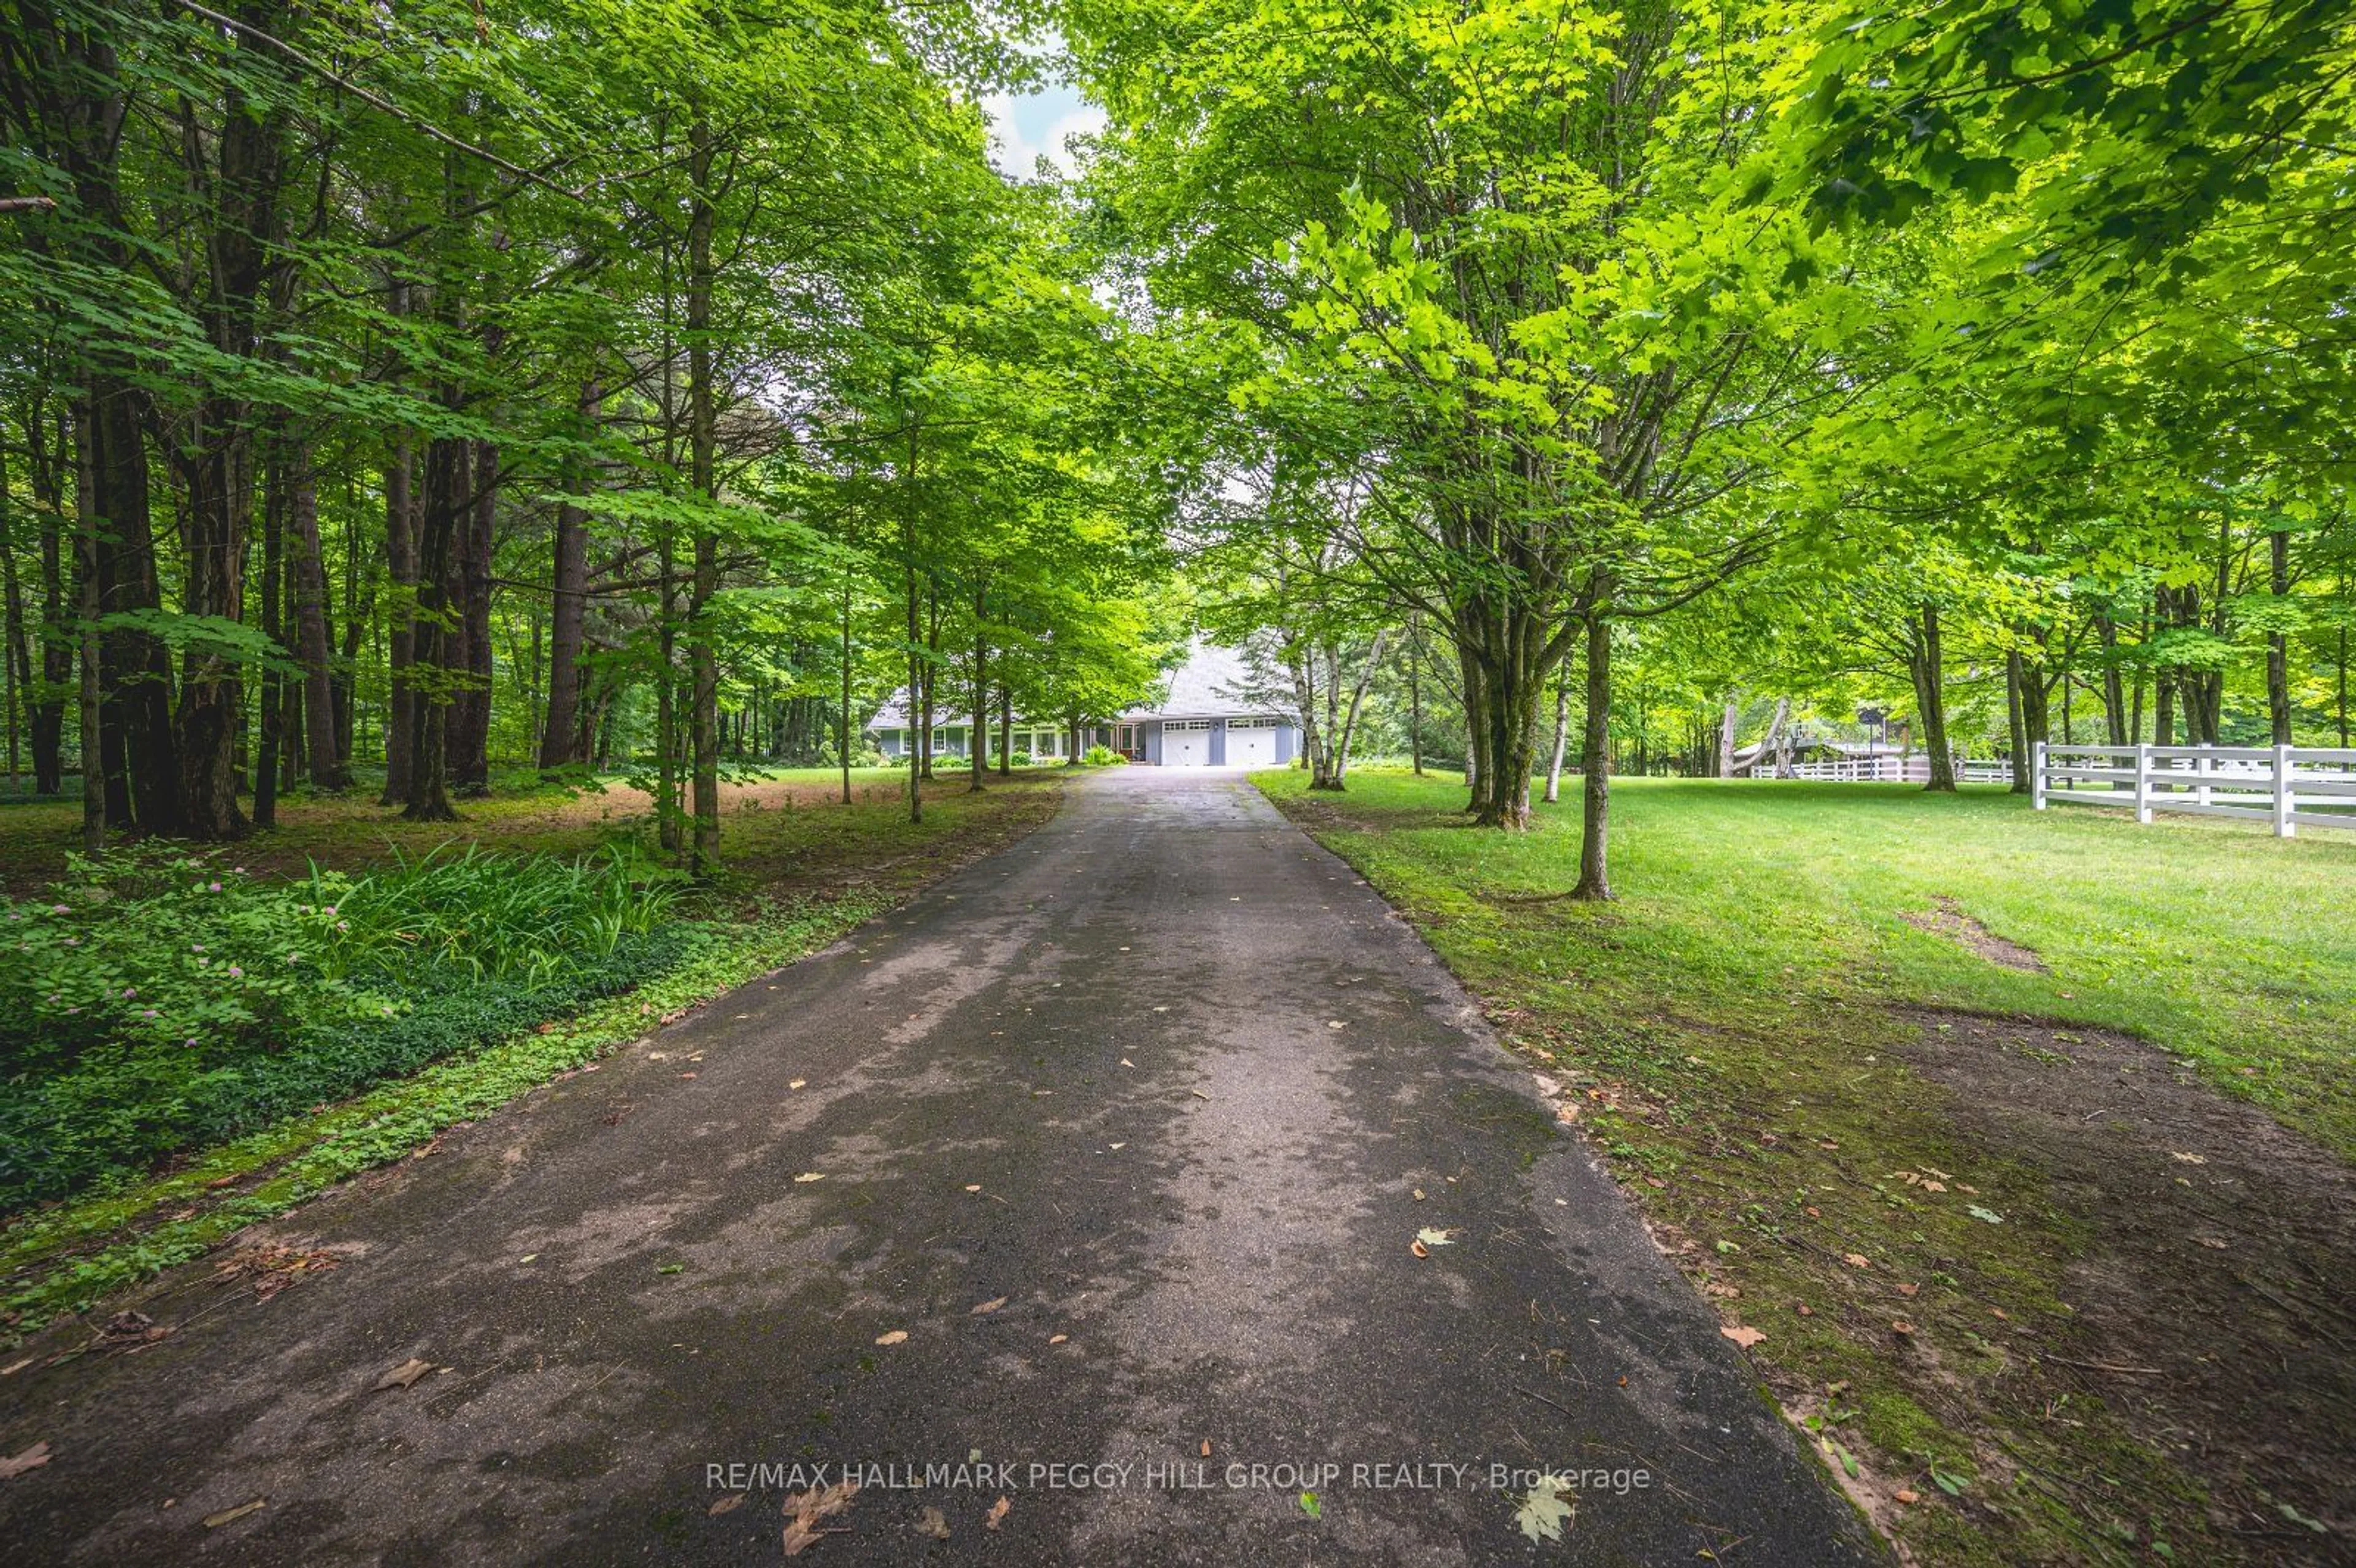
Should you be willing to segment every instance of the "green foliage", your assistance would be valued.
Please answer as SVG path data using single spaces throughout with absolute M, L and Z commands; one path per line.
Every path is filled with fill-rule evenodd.
M 194 856 L 152 844 L 71 859 L 69 874 L 44 899 L 8 901 L 0 947 L 0 1074 L 51 1072 L 102 1046 L 147 1052 L 240 1055 L 304 1026 L 345 1024 L 397 1008 L 390 998 L 348 979 L 353 947 L 337 905 L 352 885 L 336 873 L 319 873 L 301 888 L 268 882 L 220 864 L 224 855 Z
M 1125 765 L 1129 760 L 1126 755 L 1105 745 L 1091 745 L 1083 754 L 1082 759 L 1085 765 L 1098 767 Z
M 656 973 L 681 952 L 680 928 L 662 923 L 675 896 L 669 883 L 643 881 L 620 852 L 567 861 L 553 857 L 436 852 L 359 879 L 317 869 L 295 883 L 267 881 L 218 861 L 147 845 L 78 859 L 47 899 L 6 904 L 5 927 L 14 936 L 0 962 L 0 1207 L 55 1195 L 190 1145 L 211 1141 L 563 1012 Z

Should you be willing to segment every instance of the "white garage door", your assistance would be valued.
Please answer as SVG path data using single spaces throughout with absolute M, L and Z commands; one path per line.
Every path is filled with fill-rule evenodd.
M 1166 720 L 1162 726 L 1162 763 L 1170 766 L 1204 766 L 1209 763 L 1210 720 Z
M 1274 720 L 1263 719 L 1231 719 L 1226 722 L 1226 760 L 1228 765 L 1245 767 L 1270 767 L 1277 763 L 1277 728 Z

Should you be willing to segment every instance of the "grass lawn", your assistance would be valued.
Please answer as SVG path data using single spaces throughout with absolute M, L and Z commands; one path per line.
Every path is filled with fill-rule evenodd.
M 1577 880 L 1577 805 L 1540 808 L 1537 830 L 1514 837 L 1465 827 L 1456 779 L 1357 773 L 1344 796 L 1309 795 L 1294 772 L 1257 774 L 1262 788 L 1406 911 L 1542 1073 L 1727 1324 L 1764 1335 L 1751 1350 L 1774 1391 L 1879 1523 L 1927 1563 L 2337 1560 L 2356 1536 L 2356 1325 L 2346 1282 L 2356 1265 L 2350 1160 L 2356 1147 L 2356 832 L 2281 841 L 2241 825 L 2060 808 L 2044 814 L 1994 788 L 1942 799 L 1902 786 L 1630 780 L 1614 784 L 1614 904 L 1599 908 L 1556 898 Z
M 975 796 L 957 773 L 926 786 L 924 823 L 907 822 L 905 775 L 890 769 L 853 772 L 853 803 L 842 805 L 839 773 L 802 769 L 723 789 L 724 872 L 675 906 L 693 936 L 677 967 L 571 1018 L 526 1031 L 221 1146 L 190 1152 L 166 1168 L 22 1212 L 0 1227 L 0 1339 L 29 1333 L 60 1312 L 81 1310 L 123 1286 L 210 1249 L 250 1222 L 276 1215 L 358 1172 L 426 1147 L 444 1128 L 487 1113 L 552 1076 L 594 1068 L 594 1059 L 744 982 L 818 949 L 949 870 L 1045 821 L 1058 798 L 1055 769 L 1023 772 Z M 258 875 L 299 874 L 309 861 L 360 872 L 398 850 L 414 858 L 447 843 L 573 855 L 651 831 L 648 797 L 616 784 L 579 795 L 519 780 L 517 792 L 462 805 L 460 824 L 406 825 L 364 795 L 287 803 L 281 827 L 220 851 Z M 21 894 L 57 876 L 77 841 L 74 807 L 41 802 L 0 807 L 0 879 Z

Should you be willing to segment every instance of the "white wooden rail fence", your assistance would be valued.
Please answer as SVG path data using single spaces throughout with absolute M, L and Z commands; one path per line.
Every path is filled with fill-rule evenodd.
M 2149 823 L 2158 810 L 2270 822 L 2276 837 L 2292 837 L 2299 826 L 2356 828 L 2356 750 L 2280 747 L 2059 745 L 2040 743 L 2035 749 L 2032 797 L 2037 810 L 2062 804 L 2132 807 L 2139 822 Z
M 1930 774 L 1928 755 L 1919 752 L 1902 756 L 1893 754 L 1795 763 L 1781 773 L 1754 772 L 1754 775 L 1823 782 L 1895 782 L 1927 783 Z M 1955 776 L 1960 783 L 2011 783 L 2012 773 L 2009 762 L 1999 760 L 1955 760 Z

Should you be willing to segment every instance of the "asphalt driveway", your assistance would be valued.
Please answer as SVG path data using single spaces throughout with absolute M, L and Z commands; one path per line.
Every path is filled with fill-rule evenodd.
M 259 1303 L 231 1286 L 174 1295 L 175 1334 L 144 1350 L 23 1371 L 0 1385 L 0 1455 L 46 1438 L 54 1461 L 0 1484 L 0 1559 L 21 1563 L 775 1563 L 788 1493 L 862 1479 L 806 1562 L 1617 1563 L 1835 1564 L 1882 1554 L 1779 1420 L 1717 1325 L 1411 929 L 1235 775 L 1130 768 L 1082 780 L 1054 823 L 830 951 L 764 980 L 275 1227 L 276 1238 L 337 1252 L 342 1265 Z M 1534 1471 L 1574 1477 L 1561 1541 L 1534 1543 L 1515 1523 Z M 373 1386 L 412 1358 L 434 1367 L 408 1388 Z

